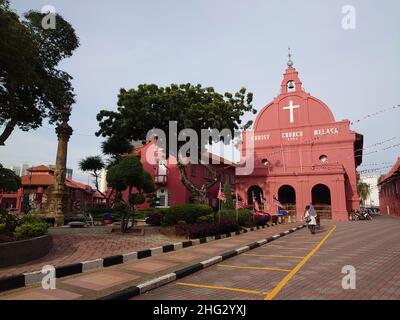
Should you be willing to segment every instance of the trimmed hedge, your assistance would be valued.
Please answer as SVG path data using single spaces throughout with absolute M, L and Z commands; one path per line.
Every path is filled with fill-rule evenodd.
M 206 216 L 213 214 L 212 208 L 206 205 L 188 204 L 182 205 L 172 207 L 166 210 L 164 216 L 162 220 L 162 225 L 167 226 L 174 225 L 181 221 L 183 221 L 188 224 L 192 224 L 196 223 L 196 222 L 199 217 Z
M 0 211 L 0 224 L 4 225 L 2 228 L 1 234 L 13 234 L 13 233 L 18 225 L 19 226 L 21 223 L 17 216 L 14 215 L 7 212 L 2 211 L 1 213 Z
M 253 219 L 253 213 L 251 210 L 245 209 L 239 209 L 237 213 L 238 221 L 239 225 L 241 226 L 245 226 L 252 225 Z M 236 210 L 221 210 L 221 218 L 226 217 L 231 218 L 236 220 Z
M 213 223 L 214 221 L 214 216 L 213 214 L 209 214 L 211 215 L 202 216 L 197 219 L 196 223 Z
M 13 215 L 8 213 L 2 212 L 0 215 L 0 235 L 2 238 L 1 242 L 7 242 L 17 240 L 24 240 L 45 235 L 49 227 L 44 218 L 36 215 L 27 215 L 20 219 Z
M 270 221 L 271 217 L 272 216 L 268 216 L 264 215 L 265 216 L 255 216 L 254 220 L 254 224 L 257 226 L 263 226 L 265 225 Z
M 15 229 L 14 236 L 19 240 L 24 240 L 41 236 L 47 234 L 48 228 L 49 227 L 47 223 L 43 222 L 39 223 L 26 223 L 19 226 Z
M 160 212 L 159 212 L 151 214 L 146 220 L 146 222 L 148 225 L 157 226 L 161 226 L 162 222 L 162 220 L 164 217 L 164 213 Z
M 180 224 L 175 226 L 176 234 L 179 236 L 184 236 L 190 239 L 195 239 L 202 238 L 210 236 L 214 236 L 228 233 L 235 232 L 240 230 L 240 226 L 234 220 L 227 218 L 222 219 L 220 224 L 216 223 L 207 223 L 185 224 Z
M 136 209 L 135 212 L 135 218 L 138 219 L 142 219 L 149 218 L 153 215 L 155 214 L 160 215 L 164 215 L 164 213 L 169 209 L 163 208 L 146 208 L 142 209 Z

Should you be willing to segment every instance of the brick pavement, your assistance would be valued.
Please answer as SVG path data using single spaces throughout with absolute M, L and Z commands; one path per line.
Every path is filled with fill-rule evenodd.
M 108 295 L 116 291 L 122 290 L 157 277 L 168 274 L 174 271 L 205 260 L 227 251 L 238 248 L 258 240 L 266 238 L 294 227 L 301 223 L 281 225 L 255 231 L 240 235 L 211 242 L 148 258 L 141 260 L 136 260 L 100 270 L 89 271 L 85 273 L 57 279 L 57 290 L 44 290 L 38 285 L 28 287 L 2 293 L 0 299 L 94 299 Z M 231 274 L 226 269 L 225 274 Z M 226 262 L 231 262 L 229 258 Z
M 327 240 L 274 297 L 274 299 L 288 300 L 295 299 L 301 300 L 384 299 L 400 300 L 400 232 L 400 219 L 395 217 L 378 217 L 371 221 L 343 222 L 336 223 L 337 227 Z M 264 299 L 281 281 L 288 273 L 283 270 L 292 270 L 327 234 L 334 222 L 324 221 L 322 230 L 313 236 L 305 229 L 228 260 L 135 298 L 139 300 L 151 300 L 155 299 L 174 300 L 200 299 L 204 300 L 237 299 Z M 343 275 L 341 271 L 344 265 L 353 265 L 356 269 L 356 290 L 344 290 L 341 285 Z
M 53 236 L 53 247 L 49 253 L 43 257 L 27 263 L 12 267 L 0 268 L 0 277 L 4 277 L 27 272 L 31 272 L 41 270 L 44 265 L 52 265 L 56 267 L 73 263 L 101 258 L 108 256 L 127 253 L 160 246 L 179 241 L 179 239 L 168 237 L 160 233 L 157 228 L 151 227 L 147 228 L 144 236 L 130 234 L 108 233 L 104 227 L 95 227 L 93 228 L 78 229 L 64 228 L 53 228 L 48 231 Z

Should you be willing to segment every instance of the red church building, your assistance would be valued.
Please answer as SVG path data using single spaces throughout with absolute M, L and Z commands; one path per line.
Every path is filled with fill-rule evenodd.
M 237 186 L 241 197 L 247 200 L 248 205 L 253 205 L 253 196 L 260 202 L 264 204 L 264 211 L 276 212 L 278 208 L 275 204 L 274 197 L 288 210 L 292 219 L 299 220 L 303 215 L 305 206 L 312 203 L 322 218 L 340 221 L 348 220 L 348 212 L 353 209 L 359 209 L 360 204 L 357 189 L 358 176 L 355 169 L 362 163 L 363 136 L 351 130 L 349 120 L 336 121 L 332 112 L 325 103 L 306 92 L 289 56 L 288 66 L 283 77 L 280 94 L 262 109 L 258 114 L 252 131 L 243 132 L 242 159 L 251 152 L 251 146 L 245 142 L 247 137 L 254 145 L 254 155 L 255 161 L 253 174 L 236 176 Z

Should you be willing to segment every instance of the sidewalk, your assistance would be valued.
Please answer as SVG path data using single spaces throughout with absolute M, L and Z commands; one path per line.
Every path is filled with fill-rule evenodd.
M 266 239 L 301 225 L 303 223 L 290 223 L 271 227 L 203 244 L 167 253 L 161 253 L 157 256 L 133 261 L 99 270 L 95 270 L 63 278 L 57 278 L 56 290 L 43 290 L 40 284 L 0 294 L 0 300 L 63 300 L 82 299 L 82 300 L 103 298 L 126 289 L 143 291 L 143 287 L 147 289 L 160 285 L 160 282 L 170 282 L 172 275 L 182 277 L 193 272 L 193 268 L 199 270 L 207 266 L 204 261 L 223 255 L 224 259 L 241 253 L 241 248 L 248 245 L 253 248 L 257 241 Z M 158 280 L 149 283 L 154 279 Z M 214 262 L 210 261 L 210 265 Z
M 26 263 L 22 265 L 0 268 L 0 278 L 41 270 L 44 265 L 52 265 L 56 267 L 67 265 L 83 261 L 87 261 L 114 255 L 123 254 L 135 251 L 166 245 L 180 240 L 176 238 L 168 237 L 160 233 L 157 228 L 147 227 L 145 236 L 141 236 L 125 234 L 124 235 L 107 232 L 104 227 L 95 227 L 93 228 L 76 229 L 66 228 L 50 228 L 49 233 L 53 239 L 53 247 L 47 255 L 41 258 Z

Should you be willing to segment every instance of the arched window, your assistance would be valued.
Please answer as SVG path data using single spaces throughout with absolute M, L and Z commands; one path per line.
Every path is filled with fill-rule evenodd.
M 254 196 L 259 204 L 263 203 L 262 202 L 263 195 L 263 191 L 261 187 L 257 186 L 251 186 L 248 190 L 247 194 L 248 196 L 248 202 L 247 200 L 248 205 L 252 205 L 253 203 L 253 196 Z

